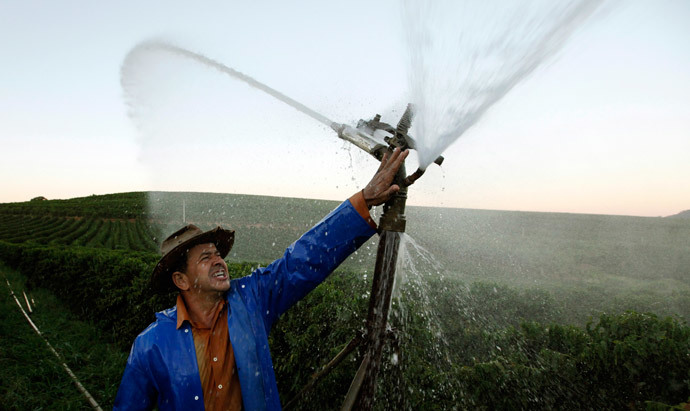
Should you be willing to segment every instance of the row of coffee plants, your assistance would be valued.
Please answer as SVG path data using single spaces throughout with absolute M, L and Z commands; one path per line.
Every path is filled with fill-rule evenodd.
M 146 215 L 147 192 L 131 192 L 103 195 L 99 195 L 61 200 L 47 200 L 41 197 L 25 202 L 10 203 L 0 204 L 0 214 L 17 215 L 50 216 L 71 216 L 113 218 L 137 218 Z
M 84 218 L 62 217 L 30 217 L 19 215 L 4 215 L 0 221 L 0 240 L 15 243 L 29 241 L 41 244 L 60 245 L 72 245 L 141 251 L 157 251 L 155 230 L 142 219 L 127 220 L 123 219 Z
M 90 320 L 111 333 L 113 340 L 124 350 L 131 342 L 133 337 L 145 327 L 153 318 L 153 306 L 161 306 L 161 300 L 151 296 L 147 289 L 147 273 L 150 273 L 157 259 L 157 255 L 153 253 L 80 247 L 52 246 L 28 243 L 17 244 L 0 241 L 0 257 L 10 266 L 17 269 L 27 277 L 27 286 L 48 288 L 67 304 L 70 309 L 83 319 Z

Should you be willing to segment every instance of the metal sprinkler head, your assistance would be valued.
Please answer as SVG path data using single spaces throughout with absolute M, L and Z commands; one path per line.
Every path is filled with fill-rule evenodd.
M 409 132 L 414 115 L 414 105 L 408 104 L 396 127 L 381 121 L 381 115 L 377 114 L 370 120 L 366 120 L 360 119 L 356 128 L 339 124 L 332 124 L 331 127 L 338 132 L 339 137 L 349 141 L 372 155 L 380 161 L 383 157 L 386 151 L 391 151 L 398 147 L 402 150 L 411 149 L 416 150 L 417 146 L 416 142 Z M 424 169 L 418 168 L 414 173 L 406 177 L 401 183 L 404 187 L 412 184 L 425 173 Z M 439 165 L 443 164 L 444 158 L 440 156 L 433 162 Z

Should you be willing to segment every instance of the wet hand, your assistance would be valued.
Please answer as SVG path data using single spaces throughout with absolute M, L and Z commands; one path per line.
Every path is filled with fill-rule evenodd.
M 391 153 L 386 153 L 381 161 L 381 165 L 372 179 L 362 191 L 365 200 L 368 207 L 379 205 L 385 202 L 394 194 L 401 189 L 397 184 L 392 184 L 394 178 L 401 165 L 409 154 L 409 150 L 401 151 L 398 147 Z

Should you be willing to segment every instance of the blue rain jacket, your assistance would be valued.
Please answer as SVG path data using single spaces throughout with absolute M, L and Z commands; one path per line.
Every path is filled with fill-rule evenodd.
M 288 248 L 282 257 L 266 267 L 257 269 L 249 276 L 233 280 L 227 295 L 229 336 L 234 352 L 241 388 L 244 410 L 277 410 L 281 408 L 268 342 L 269 331 L 280 315 L 323 281 L 338 265 L 372 236 L 375 232 L 359 214 L 348 199 Z M 130 410 L 151 409 L 156 403 L 160 410 L 204 410 L 204 404 L 191 327 L 187 322 L 177 330 L 177 311 L 174 307 L 155 314 L 157 319 L 134 340 L 114 405 L 114 409 Z

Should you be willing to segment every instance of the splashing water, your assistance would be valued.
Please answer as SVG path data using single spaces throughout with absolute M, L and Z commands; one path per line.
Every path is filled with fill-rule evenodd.
M 423 169 L 479 120 L 485 112 L 531 73 L 561 49 L 576 29 L 582 25 L 599 7 L 604 0 L 596 0 L 508 2 L 496 0 L 476 2 L 450 0 L 430 2 L 419 0 L 406 0 L 404 4 L 403 21 L 408 44 L 410 69 L 408 78 L 411 98 L 416 107 L 415 126 L 420 165 Z
M 447 353 L 444 352 L 445 338 L 435 305 L 429 288 L 435 283 L 443 282 L 444 277 L 443 268 L 436 257 L 408 234 L 403 233 L 401 237 L 393 295 L 395 306 L 392 314 L 404 329 L 410 319 L 410 310 L 414 310 L 416 315 L 420 316 L 426 328 L 436 339 L 433 349 L 437 350 L 437 354 L 447 358 Z
M 431 288 L 443 283 L 444 269 L 433 254 L 410 236 L 402 233 L 398 254 L 396 275 L 393 293 L 393 304 L 390 314 L 389 326 L 397 330 L 396 337 L 388 351 L 384 355 L 385 360 L 382 373 L 386 376 L 382 382 L 386 396 L 378 399 L 386 409 L 415 409 L 406 399 L 408 393 L 427 398 L 432 403 L 433 391 L 448 396 L 459 395 L 457 388 L 448 383 L 435 384 L 432 388 L 422 386 L 412 370 L 418 369 L 419 364 L 413 364 L 419 359 L 437 374 L 442 374 L 451 369 L 453 360 L 438 308 L 438 301 L 433 301 L 437 294 Z
M 415 287 L 419 286 L 425 283 L 424 277 L 434 276 L 442 279 L 441 266 L 437 259 L 429 251 L 407 234 L 402 235 L 397 265 L 396 280 L 394 287 L 394 297 L 400 298 L 403 287 L 411 285 Z

